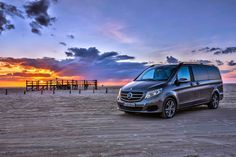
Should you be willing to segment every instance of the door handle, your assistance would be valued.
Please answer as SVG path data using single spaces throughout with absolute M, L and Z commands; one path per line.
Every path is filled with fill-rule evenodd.
M 199 85 L 199 82 L 191 82 L 191 86 L 195 86 Z

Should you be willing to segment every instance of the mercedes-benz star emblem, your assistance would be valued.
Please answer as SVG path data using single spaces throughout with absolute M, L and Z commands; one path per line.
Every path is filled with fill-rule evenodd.
M 131 99 L 133 95 L 132 94 L 130 91 L 127 95 L 127 98 L 130 99 Z

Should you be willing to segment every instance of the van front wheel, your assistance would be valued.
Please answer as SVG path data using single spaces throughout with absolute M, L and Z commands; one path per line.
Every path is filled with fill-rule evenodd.
M 214 93 L 212 96 L 211 101 L 208 105 L 208 108 L 213 109 L 217 109 L 219 105 L 219 97 L 217 93 Z
M 166 118 L 165 119 L 174 117 L 175 113 L 176 113 L 176 109 L 177 105 L 175 100 L 173 98 L 169 98 L 164 102 L 163 106 L 163 110 L 161 116 L 162 118 Z

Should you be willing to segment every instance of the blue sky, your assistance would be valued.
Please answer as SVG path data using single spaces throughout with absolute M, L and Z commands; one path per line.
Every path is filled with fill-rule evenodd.
M 49 11 L 51 15 L 57 17 L 57 21 L 49 28 L 43 30 L 43 34 L 39 36 L 31 33 L 25 22 L 19 19 L 16 22 L 16 30 L 4 33 L 0 38 L 1 44 L 5 49 L 4 55 L 19 53 L 16 56 L 22 56 L 26 53 L 27 56 L 38 57 L 43 56 L 44 53 L 37 54 L 25 51 L 22 45 L 29 43 L 32 47 L 45 47 L 47 55 L 55 57 L 64 57 L 64 48 L 57 45 L 60 41 L 66 42 L 70 46 L 90 47 L 93 46 L 105 51 L 117 51 L 134 55 L 140 60 L 143 58 L 148 59 L 146 54 L 158 53 L 158 51 L 165 51 L 166 48 L 173 49 L 189 48 L 202 47 L 212 45 L 216 45 L 220 47 L 234 46 L 236 32 L 236 9 L 235 11 L 236 1 L 232 0 L 197 0 L 167 0 L 165 1 L 151 0 L 144 1 L 140 0 L 116 1 L 118 0 L 100 0 L 96 1 L 90 0 L 83 1 L 73 0 L 62 0 L 51 7 Z M 12 0 L 10 4 L 15 4 L 21 7 L 23 3 L 16 0 Z M 11 41 L 16 41 L 15 50 L 10 52 L 7 50 L 12 49 Z M 73 34 L 76 38 L 72 41 L 66 37 L 67 34 Z M 55 34 L 55 38 L 50 36 L 51 33 Z M 24 37 L 24 41 L 20 40 Z
M 236 0 L 136 0 L 59 0 L 56 2 L 51 2 L 48 12 L 52 17 L 56 17 L 56 21 L 50 26 L 41 29 L 41 35 L 31 33 L 29 23 L 30 19 L 23 20 L 17 17 L 11 18 L 15 26 L 15 30 L 4 31 L 0 36 L 0 53 L 2 57 L 28 57 L 32 58 L 51 57 L 58 59 L 65 59 L 65 51 L 71 47 L 87 48 L 91 47 L 95 47 L 102 52 L 116 51 L 124 55 L 134 56 L 136 62 L 155 62 L 153 63 L 165 62 L 167 56 L 173 56 L 181 61 L 194 60 L 221 60 L 227 64 L 232 58 L 236 58 L 236 53 L 232 53 L 225 55 L 215 55 L 211 53 L 200 52 L 192 54 L 192 50 L 197 50 L 206 47 L 219 47 L 223 49 L 236 46 Z M 26 1 L 10 0 L 12 1 L 2 0 L 7 3 L 23 9 L 23 5 Z M 73 35 L 74 39 L 69 38 L 68 35 Z M 66 46 L 59 44 L 59 42 L 64 42 Z M 222 67 L 223 70 L 230 67 Z

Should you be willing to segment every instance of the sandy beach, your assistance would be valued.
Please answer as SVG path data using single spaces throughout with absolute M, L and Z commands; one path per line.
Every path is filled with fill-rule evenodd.
M 72 156 L 90 156 L 94 157 L 99 156 L 125 156 L 140 157 L 144 156 L 177 157 L 204 157 L 208 156 L 215 157 L 232 157 L 236 155 L 236 84 L 226 84 L 224 87 L 224 98 L 218 110 L 210 110 L 204 105 L 178 112 L 176 116 L 172 119 L 161 119 L 158 115 L 142 114 L 126 114 L 117 110 L 116 99 L 118 88 L 109 89 L 107 95 L 104 88 L 93 92 L 92 90 L 84 91 L 80 94 L 78 90 L 72 91 L 71 95 L 68 91 L 58 91 L 54 94 L 50 91 L 44 91 L 43 95 L 39 92 L 27 92 L 25 96 L 22 89 L 9 89 L 6 96 L 4 89 L 0 89 L 0 157 L 40 157 L 53 156 L 57 157 Z

